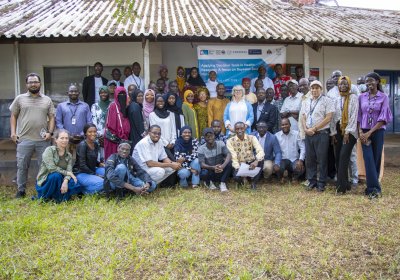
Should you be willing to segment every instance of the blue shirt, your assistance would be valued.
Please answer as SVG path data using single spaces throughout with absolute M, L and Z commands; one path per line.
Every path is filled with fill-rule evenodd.
M 267 131 L 265 135 L 264 134 L 265 139 L 263 148 L 264 150 L 265 155 L 264 160 L 269 160 L 274 161 L 275 164 L 280 165 L 281 160 L 282 158 L 282 154 L 280 146 L 278 140 L 275 135 Z M 256 136 L 256 137 L 260 142 L 260 137 L 258 132 L 253 132 L 252 135 Z
M 56 112 L 56 127 L 59 129 L 64 129 L 68 130 L 71 135 L 83 135 L 83 130 L 84 126 L 88 123 L 92 123 L 92 117 L 90 109 L 87 103 L 83 102 L 79 100 L 77 103 L 72 103 L 68 101 L 58 104 Z

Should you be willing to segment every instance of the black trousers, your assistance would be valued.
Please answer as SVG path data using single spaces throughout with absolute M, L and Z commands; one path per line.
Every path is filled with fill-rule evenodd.
M 218 182 L 224 182 L 224 184 L 232 173 L 232 166 L 230 162 L 224 169 L 223 172 L 219 173 L 215 173 L 214 171 L 206 169 L 202 169 L 200 173 L 200 177 L 202 181 L 206 182 L 208 184 L 211 182 L 209 181 Z
M 297 161 L 292 162 L 288 159 L 282 159 L 280 165 L 280 170 L 278 175 L 278 179 L 280 179 L 282 178 L 285 171 L 286 169 L 288 172 L 288 176 L 289 178 L 293 178 L 296 180 L 300 179 L 299 178 L 303 173 L 296 170 L 295 168 Z
M 306 156 L 305 163 L 306 161 L 307 178 L 310 183 L 314 185 L 317 184 L 319 188 L 325 188 L 327 177 L 328 154 L 329 144 L 329 129 L 328 129 L 311 136 L 306 135 L 305 140 Z M 317 181 L 317 175 L 319 172 L 319 177 Z
M 343 144 L 343 136 L 340 129 L 340 125 L 337 125 L 337 133 L 335 136 L 337 142 L 335 146 L 336 157 L 337 175 L 337 190 L 340 192 L 344 192 L 351 188 L 349 181 L 348 169 L 352 150 L 357 141 L 355 137 L 351 134 L 349 134 L 349 141 L 347 144 Z

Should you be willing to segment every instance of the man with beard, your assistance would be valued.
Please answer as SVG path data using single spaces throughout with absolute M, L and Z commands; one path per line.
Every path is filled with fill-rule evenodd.
M 28 171 L 33 153 L 35 152 L 37 157 L 39 167 L 41 164 L 43 151 L 50 145 L 50 140 L 55 128 L 54 110 L 54 106 L 50 98 L 44 95 L 40 94 L 41 82 L 39 75 L 35 73 L 31 73 L 26 76 L 26 85 L 28 92 L 17 96 L 14 100 L 10 107 L 11 115 L 10 119 L 11 137 L 12 141 L 17 144 L 16 154 L 17 162 L 17 182 L 18 190 L 15 198 L 21 198 L 25 196 L 25 193 Z
M 104 85 L 107 85 L 108 80 L 105 78 L 101 76 L 103 70 L 103 66 L 100 62 L 96 62 L 94 65 L 94 75 L 91 75 L 84 78 L 82 86 L 82 92 L 84 101 L 89 105 L 90 109 L 92 105 L 100 100 L 99 91 L 100 87 Z
M 105 166 L 105 186 L 107 191 L 107 186 L 118 193 L 122 197 L 125 189 L 133 192 L 138 195 L 140 195 L 152 192 L 156 189 L 156 184 L 150 177 L 130 155 L 131 145 L 124 142 L 118 145 L 117 153 L 112 154 L 107 160 Z

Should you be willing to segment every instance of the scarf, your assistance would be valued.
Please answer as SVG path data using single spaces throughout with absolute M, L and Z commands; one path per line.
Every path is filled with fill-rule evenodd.
M 348 124 L 348 117 L 349 119 L 348 109 L 350 101 L 350 97 L 351 91 L 350 93 L 351 87 L 351 82 L 349 77 L 347 76 L 341 76 L 338 81 L 338 89 L 339 87 L 340 81 L 344 79 L 347 80 L 349 86 L 348 87 L 348 91 L 346 92 L 340 92 L 339 90 L 340 96 L 345 98 L 344 101 L 342 110 L 342 114 L 340 126 L 342 135 L 346 134 L 345 133 L 345 130 Z
M 178 131 L 180 131 L 182 125 L 180 115 L 183 115 L 182 109 L 177 106 L 177 100 L 176 98 L 175 100 L 175 104 L 171 105 L 168 102 L 169 97 L 172 95 L 176 97 L 177 98 L 177 96 L 176 95 L 172 93 L 168 93 L 165 98 L 166 105 L 165 106 L 166 109 L 171 112 L 174 113 L 176 129 Z
M 149 117 L 150 113 L 154 111 L 155 100 L 155 92 L 151 89 L 147 89 L 144 94 L 143 107 L 143 115 L 147 118 Z M 147 102 L 145 97 L 148 92 L 149 92 L 153 95 L 154 99 L 154 101 L 151 103 L 149 103 Z
M 192 131 L 192 130 L 190 126 L 183 126 L 181 130 L 180 135 L 176 141 L 175 144 L 174 148 L 175 152 L 190 154 L 191 154 L 193 149 L 193 145 L 192 143 L 193 137 L 192 137 L 187 141 L 184 140 L 182 136 L 183 132 L 186 130 L 190 130 L 191 133 Z
M 111 102 L 108 98 L 106 101 L 102 101 L 101 98 L 98 102 L 98 106 L 99 106 L 103 113 L 103 114 L 107 114 L 109 106 Z M 101 86 L 99 90 L 99 94 L 103 91 L 107 92 L 109 95 L 108 87 L 106 86 Z
M 159 118 L 164 119 L 168 117 L 169 117 L 170 113 L 167 111 L 164 99 L 162 95 L 161 94 L 157 94 L 155 100 L 155 102 L 156 104 L 158 99 L 162 99 L 164 103 L 164 104 L 163 108 L 160 108 L 155 105 L 154 112 Z
M 193 91 L 191 90 L 186 90 L 184 93 L 184 104 L 188 105 L 192 110 L 193 108 L 193 103 L 189 103 L 187 100 L 187 96 L 191 93 L 193 94 Z
M 114 100 L 115 104 L 119 107 L 119 109 L 124 117 L 126 118 L 127 116 L 127 107 L 129 104 L 128 105 L 127 94 L 125 88 L 120 86 L 121 87 L 117 87 L 114 93 Z
M 177 71 L 177 73 L 179 69 L 182 69 L 184 73 L 184 76 L 182 77 L 178 76 L 177 74 L 176 79 L 178 86 L 179 92 L 182 93 L 185 86 L 186 81 L 185 76 L 185 70 L 182 66 L 178 66 Z
M 187 83 L 192 86 L 206 86 L 203 79 L 202 79 L 200 75 L 199 70 L 197 67 L 193 67 L 192 66 L 191 71 L 195 69 L 197 70 L 198 74 L 196 77 L 192 77 L 190 74 L 188 80 L 187 78 Z

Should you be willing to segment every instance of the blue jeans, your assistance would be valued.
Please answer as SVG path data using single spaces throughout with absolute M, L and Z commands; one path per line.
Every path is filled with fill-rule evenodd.
M 379 181 L 380 168 L 381 164 L 381 159 L 384 141 L 384 135 L 385 129 L 379 129 L 373 133 L 369 139 L 371 140 L 371 145 L 366 145 L 362 144 L 362 147 L 364 160 L 366 175 L 367 187 L 365 192 L 367 195 L 374 192 L 381 193 L 381 187 Z M 364 130 L 364 133 L 368 131 L 369 130 Z
M 100 167 L 96 168 L 96 175 L 91 175 L 93 174 L 80 173 L 76 175 L 78 182 L 78 183 L 81 187 L 84 194 L 93 194 L 99 192 L 103 190 L 103 185 L 104 179 L 103 179 L 105 172 L 105 168 L 103 167 Z M 97 176 L 98 175 L 102 176 L 101 177 Z
M 187 180 L 191 175 L 192 177 L 192 184 L 194 185 L 198 185 L 200 182 L 200 165 L 198 159 L 194 159 L 190 164 L 190 166 L 193 170 L 194 168 L 198 173 L 197 175 L 193 174 L 189 169 L 185 168 L 180 169 L 177 173 L 180 180 L 180 186 L 183 187 L 188 187 L 188 183 Z
M 127 182 L 135 187 L 142 187 L 145 183 L 140 179 L 136 177 L 134 177 L 130 172 L 129 173 L 127 168 L 124 164 L 120 164 L 116 166 L 115 171 L 120 179 L 125 182 Z M 156 188 L 156 183 L 153 181 L 151 181 L 151 185 L 147 192 L 153 192 Z M 117 188 L 121 188 L 121 186 L 116 186 L 114 183 L 110 182 L 110 185 L 113 190 Z

